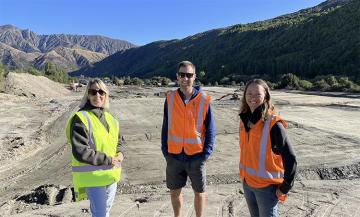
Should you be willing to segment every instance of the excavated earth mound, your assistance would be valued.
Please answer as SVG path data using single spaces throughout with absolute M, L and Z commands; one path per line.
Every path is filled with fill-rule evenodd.
M 12 73 L 12 72 L 7 75 L 5 82 L 5 92 L 11 94 L 22 96 L 40 98 L 56 98 L 65 96 L 70 94 L 70 91 L 65 88 L 64 86 L 49 79 L 43 76 L 37 76 L 25 73 Z

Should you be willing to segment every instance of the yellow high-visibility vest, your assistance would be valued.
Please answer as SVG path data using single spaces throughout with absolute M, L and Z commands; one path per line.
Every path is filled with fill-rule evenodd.
M 69 119 L 66 130 L 67 142 L 71 146 L 70 132 L 72 119 L 75 115 L 79 117 L 82 122 L 86 127 L 89 133 L 89 145 L 91 149 L 105 153 L 107 156 L 114 157 L 116 154 L 118 142 L 119 127 L 119 123 L 109 112 L 104 112 L 105 119 L 109 127 L 109 132 L 93 112 L 87 111 L 80 111 L 76 113 Z M 121 176 L 121 166 L 104 165 L 96 166 L 78 161 L 72 154 L 72 174 L 76 201 L 87 199 L 85 188 L 88 187 L 93 187 L 106 186 L 119 181 Z

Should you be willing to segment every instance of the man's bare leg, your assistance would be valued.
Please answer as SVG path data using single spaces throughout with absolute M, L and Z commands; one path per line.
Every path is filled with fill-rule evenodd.
M 181 210 L 183 202 L 183 197 L 181 191 L 183 189 L 179 188 L 181 189 L 170 190 L 171 198 L 172 205 L 174 213 L 174 217 L 180 217 L 181 215 Z
M 202 193 L 194 192 L 194 206 L 196 214 L 197 217 L 202 217 L 204 212 L 205 207 L 206 197 L 205 192 Z

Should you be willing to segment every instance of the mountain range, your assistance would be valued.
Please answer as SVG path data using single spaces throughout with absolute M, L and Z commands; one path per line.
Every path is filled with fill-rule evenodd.
M 0 27 L 0 59 L 1 63 L 11 68 L 23 68 L 29 66 L 33 66 L 40 69 L 45 65 L 45 63 L 50 61 L 62 68 L 68 71 L 73 71 L 82 67 L 89 66 L 93 63 L 97 62 L 114 53 L 123 51 L 137 46 L 129 42 L 121 40 L 113 39 L 107 37 L 94 35 L 76 35 L 62 34 L 38 35 L 29 29 L 23 30 L 11 25 L 4 25 Z
M 197 67 L 197 71 L 203 71 L 208 81 L 218 81 L 226 76 L 243 80 L 252 77 L 263 77 L 271 79 L 278 79 L 282 74 L 293 73 L 305 78 L 313 78 L 317 76 L 330 74 L 337 75 L 355 76 L 360 80 L 360 0 L 328 0 L 314 7 L 271 19 L 248 24 L 241 24 L 219 29 L 203 32 L 180 40 L 158 41 L 111 55 L 99 62 L 71 73 L 71 75 L 100 76 L 135 76 L 142 77 L 163 76 L 175 78 L 176 64 L 182 60 L 191 60 Z

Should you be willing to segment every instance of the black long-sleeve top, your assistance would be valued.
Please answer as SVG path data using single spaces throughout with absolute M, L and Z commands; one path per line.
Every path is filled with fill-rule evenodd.
M 285 194 L 289 192 L 293 185 L 296 173 L 297 165 L 296 156 L 285 130 L 284 126 L 279 121 L 270 129 L 270 136 L 272 147 L 272 151 L 276 154 L 281 156 L 283 161 L 284 169 L 284 179 L 283 183 L 279 187 L 280 191 Z M 253 113 L 249 112 L 239 114 L 242 122 L 243 122 L 246 132 L 249 132 L 250 128 L 250 124 L 247 123 L 251 122 L 252 124 L 256 124 L 260 120 L 264 106 L 259 106 Z

